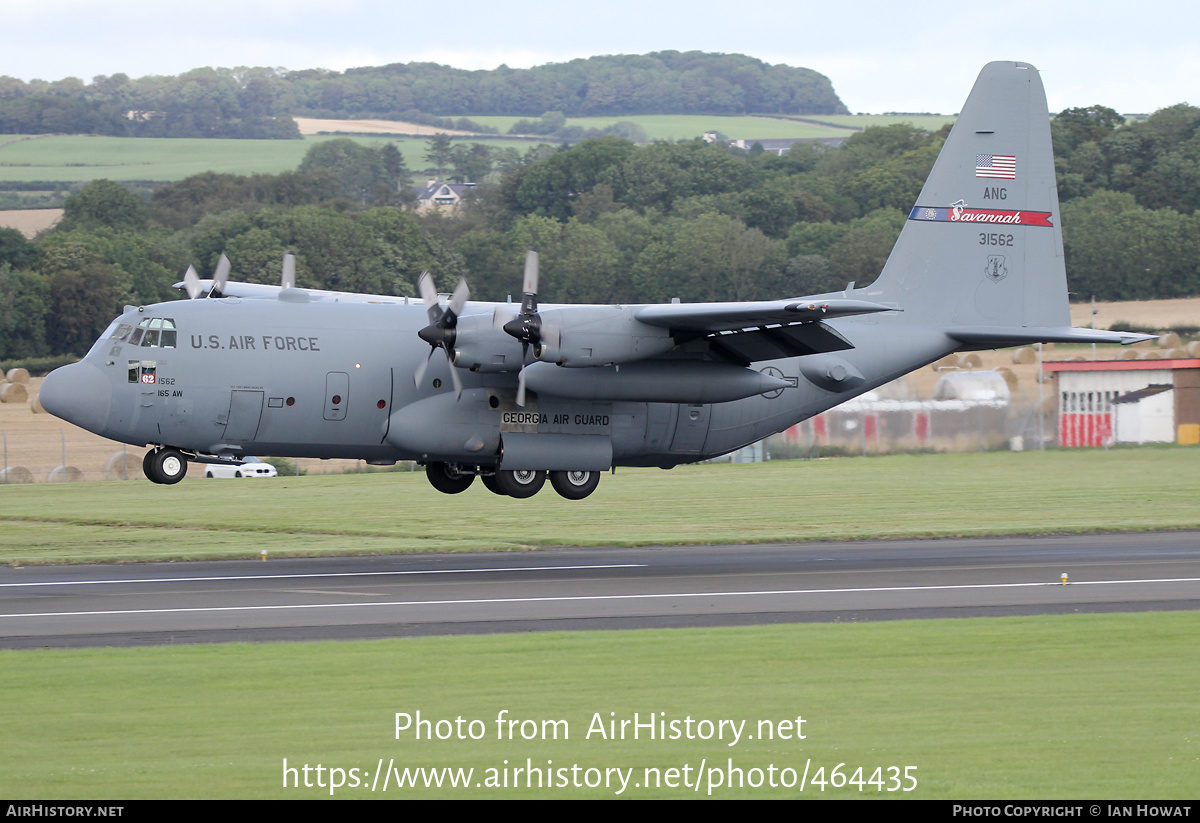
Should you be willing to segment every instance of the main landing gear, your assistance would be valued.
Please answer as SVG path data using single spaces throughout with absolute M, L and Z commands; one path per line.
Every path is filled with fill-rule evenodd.
M 160 484 L 176 484 L 186 476 L 188 464 L 187 458 L 180 451 L 171 448 L 155 447 L 144 456 L 143 463 L 143 470 L 146 477 L 153 482 Z
M 600 475 L 599 471 L 566 471 L 500 470 L 489 473 L 460 467 L 450 463 L 432 462 L 426 465 L 427 477 L 435 489 L 447 494 L 457 494 L 466 490 L 472 483 L 477 473 L 485 487 L 495 494 L 521 499 L 532 497 L 542 489 L 548 476 L 555 491 L 566 499 L 579 500 L 591 494 L 598 486 Z

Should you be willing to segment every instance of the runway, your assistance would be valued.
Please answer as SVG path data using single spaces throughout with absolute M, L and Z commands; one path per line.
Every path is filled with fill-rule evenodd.
M 417 555 L 96 566 L 23 567 L 0 569 L 0 648 L 117 646 L 246 641 L 346 639 L 580 629 L 626 629 L 1200 608 L 1200 532 L 1166 532 L 1075 536 L 668 547 L 560 549 L 520 553 Z

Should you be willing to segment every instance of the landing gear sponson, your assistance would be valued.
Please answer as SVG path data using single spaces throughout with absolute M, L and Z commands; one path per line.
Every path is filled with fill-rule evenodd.
M 477 467 L 466 467 L 444 462 L 429 462 L 425 467 L 428 480 L 435 489 L 446 494 L 458 494 L 470 487 L 477 475 L 488 490 L 498 495 L 521 499 L 532 497 L 542 489 L 548 477 L 552 486 L 562 497 L 572 500 L 580 500 L 591 494 L 598 485 L 601 473 L 597 471 L 562 471 L 504 470 L 494 471 Z

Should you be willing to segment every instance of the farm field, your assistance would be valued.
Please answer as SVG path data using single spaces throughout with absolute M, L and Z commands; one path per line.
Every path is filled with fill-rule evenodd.
M 770 117 L 697 115 L 630 115 L 624 116 L 567 118 L 566 125 L 589 129 L 602 129 L 618 122 L 631 122 L 641 126 L 651 140 L 683 140 L 697 138 L 710 131 L 717 131 L 732 139 L 771 138 L 798 138 L 845 137 L 851 134 L 845 128 L 827 127 L 816 124 Z M 516 122 L 524 118 L 481 116 L 470 118 L 483 125 L 491 125 L 505 132 Z
M 855 114 L 849 115 L 804 115 L 801 119 L 858 129 L 874 126 L 882 126 L 905 122 L 929 132 L 936 131 L 947 123 L 953 123 L 957 115 Z M 783 115 L 787 117 L 802 117 L 793 115 Z
M 0 180 L 19 182 L 39 181 L 56 182 L 79 182 L 101 179 L 120 181 L 175 181 L 206 171 L 235 174 L 278 173 L 295 169 L 312 143 L 330 138 L 326 136 L 314 136 L 299 140 L 267 140 L 132 138 L 72 135 L 47 135 L 29 139 L 0 141 Z M 373 144 L 380 141 L 396 142 L 410 164 L 424 151 L 424 141 L 419 139 L 392 141 L 385 138 L 365 137 L 356 139 Z
M 414 173 L 425 167 L 426 137 L 384 137 L 387 121 L 364 121 L 303 119 L 305 136 L 302 140 L 270 140 L 131 138 L 78 135 L 6 135 L 0 138 L 0 182 L 84 182 L 96 179 L 169 182 L 207 171 L 237 174 L 278 173 L 296 168 L 313 142 L 336 136 L 318 131 L 356 132 L 352 138 L 372 145 L 378 141 L 395 142 Z M 638 123 L 652 140 L 695 139 L 707 131 L 716 130 L 731 138 L 847 137 L 856 117 L 843 121 L 824 116 L 833 126 L 769 117 L 732 117 L 697 115 L 632 115 L 627 117 L 569 118 L 567 124 L 600 129 L 622 120 Z M 470 141 L 522 150 L 543 138 L 528 140 L 482 135 Z M 478 116 L 471 119 L 504 132 L 522 117 Z M 426 126 L 395 122 L 396 131 L 424 134 L 434 130 Z M 902 116 L 870 116 L 870 125 L 913 120 Z

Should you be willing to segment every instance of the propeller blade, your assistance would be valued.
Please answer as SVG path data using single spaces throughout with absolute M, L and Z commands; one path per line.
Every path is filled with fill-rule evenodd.
M 434 352 L 436 348 L 431 348 L 426 360 L 420 362 L 414 376 L 414 386 L 419 388 Z
M 518 375 L 518 387 L 516 397 L 516 402 L 518 406 L 523 408 L 525 404 L 526 383 L 525 382 L 525 367 L 523 366 Z
M 293 253 L 289 252 L 284 254 L 281 277 L 281 287 L 285 289 L 295 288 L 295 257 Z
M 458 375 L 458 370 L 453 364 L 449 362 L 449 355 L 447 352 L 447 360 L 451 379 L 454 386 L 456 402 L 460 399 L 463 389 L 460 377 Z
M 470 293 L 467 282 L 464 278 L 459 281 L 450 299 L 449 306 L 449 311 L 456 317 L 460 315 L 466 303 L 469 299 Z
M 493 329 L 498 331 L 503 329 L 505 324 L 516 318 L 517 312 L 515 307 L 507 304 L 504 306 L 497 306 L 493 313 Z
M 185 288 L 190 299 L 196 299 L 203 294 L 203 289 L 200 284 L 198 275 L 194 267 L 190 264 L 184 276 Z
M 537 251 L 529 249 L 526 256 L 523 289 L 523 299 L 521 309 L 521 314 L 531 314 L 537 312 L 538 271 L 539 267 Z
M 213 285 L 208 297 L 221 296 L 228 282 L 228 278 L 231 270 L 231 264 L 226 254 L 222 253 L 216 268 L 213 279 Z
M 438 303 L 437 291 L 429 271 L 423 271 L 418 280 L 418 288 L 431 323 L 436 323 L 444 313 Z

